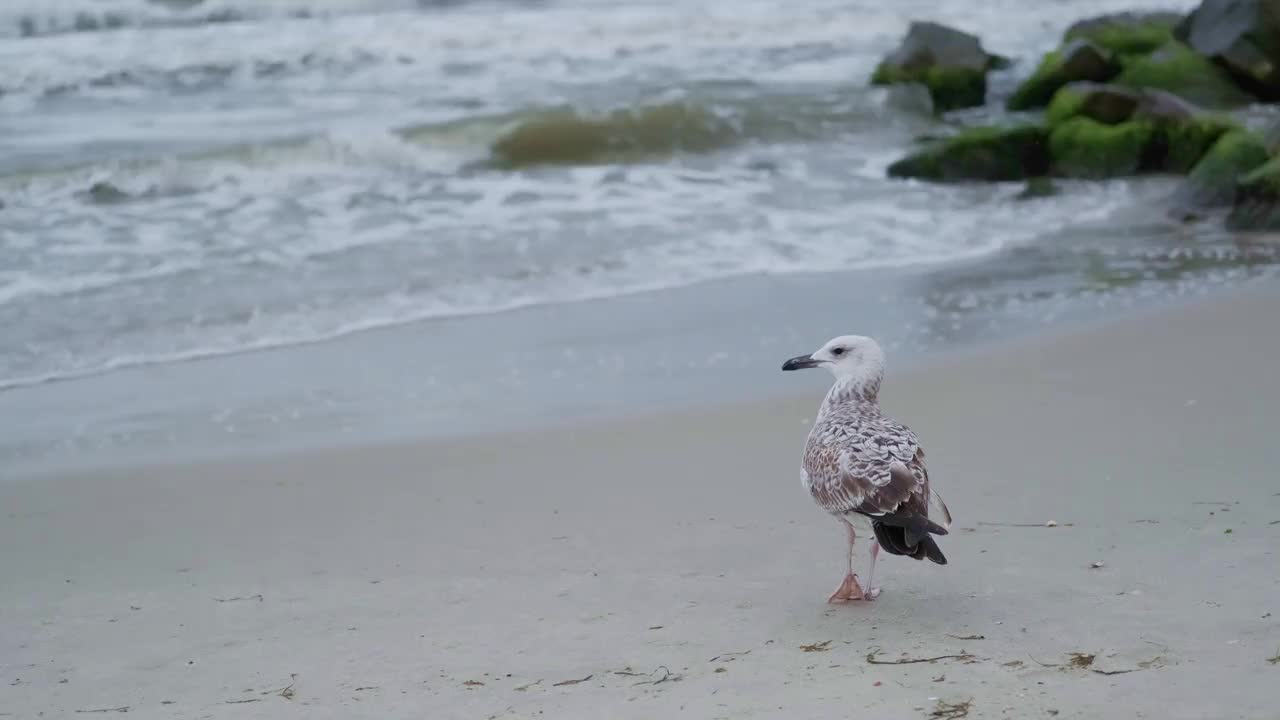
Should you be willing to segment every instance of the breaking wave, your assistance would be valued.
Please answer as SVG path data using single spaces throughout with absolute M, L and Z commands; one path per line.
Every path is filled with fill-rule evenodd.
M 583 116 L 571 111 L 548 114 L 524 120 L 506 132 L 492 144 L 493 159 L 500 167 L 515 168 L 543 164 L 584 164 L 679 152 L 704 152 L 716 150 L 740 142 L 745 133 L 741 124 L 710 109 L 687 103 L 669 103 L 644 108 L 619 110 L 601 117 Z
M 156 196 L 194 193 L 213 175 L 247 169 L 262 172 L 329 165 L 411 169 L 421 172 L 453 172 L 467 168 L 506 171 L 545 165 L 639 164 L 675 155 L 713 152 L 752 142 L 803 142 L 833 138 L 874 128 L 892 118 L 899 125 L 910 126 L 913 118 L 892 106 L 882 91 L 853 88 L 846 92 L 804 96 L 755 95 L 741 98 L 689 100 L 643 104 L 606 111 L 534 108 L 507 113 L 464 117 L 453 121 L 410 125 L 381 131 L 362 129 L 348 133 L 333 132 L 245 144 L 230 143 L 214 150 L 40 172 L 25 170 L 0 179 L 0 192 L 9 189 L 65 187 L 83 199 L 102 204 Z
M 640 105 L 595 113 L 574 110 L 530 111 L 513 116 L 489 145 L 491 166 L 503 169 L 518 169 L 541 165 L 624 164 L 668 155 L 709 153 L 749 142 L 788 142 L 811 141 L 869 128 L 896 112 L 900 124 L 911 120 L 863 90 L 851 88 L 849 92 L 800 97 L 764 94 L 730 100 L 684 100 Z M 419 128 L 406 136 L 423 140 L 432 136 L 431 128 Z M 489 117 L 478 123 L 492 128 L 495 119 Z
M 154 28 L 192 26 L 280 18 L 306 18 L 439 8 L 463 4 L 461 0 L 113 0 L 7 0 L 0 10 L 0 37 L 33 37 L 70 33 L 94 32 L 124 28 Z

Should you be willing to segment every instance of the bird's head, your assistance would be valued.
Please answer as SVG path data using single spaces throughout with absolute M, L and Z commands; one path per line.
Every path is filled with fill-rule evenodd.
M 885 355 L 877 342 L 870 337 L 854 335 L 846 335 L 831 339 L 815 352 L 789 359 L 782 366 L 782 370 L 789 371 L 811 368 L 823 367 L 827 369 L 840 381 L 852 380 L 867 384 L 878 384 L 883 374 L 885 359 Z

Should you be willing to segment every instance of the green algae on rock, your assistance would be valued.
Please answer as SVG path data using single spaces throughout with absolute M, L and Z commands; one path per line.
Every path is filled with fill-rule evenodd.
M 1235 188 L 1232 208 L 1227 219 L 1227 227 L 1237 230 L 1280 230 L 1280 158 L 1274 158 L 1241 177 Z
M 936 111 L 940 112 L 983 105 L 985 101 L 988 71 L 1004 65 L 1004 58 L 986 52 L 976 36 L 932 22 L 913 21 L 899 47 L 878 65 L 871 78 L 872 85 L 888 85 L 902 83 L 919 83 L 928 88 Z
M 1170 42 L 1149 55 L 1131 59 L 1113 83 L 1127 87 L 1159 89 L 1174 93 L 1191 102 L 1208 107 L 1219 108 L 1237 107 L 1249 103 L 1251 98 L 1235 84 L 1230 75 L 1211 61 L 1180 43 Z
M 1260 138 L 1253 134 L 1244 131 L 1231 119 L 1209 114 L 1205 114 L 1188 120 L 1167 122 L 1154 121 L 1160 134 L 1162 149 L 1159 169 L 1171 173 L 1184 174 L 1202 165 L 1204 160 L 1217 149 L 1220 142 L 1228 135 L 1234 136 L 1219 152 L 1230 154 L 1245 147 L 1262 149 L 1265 157 L 1265 149 Z
M 1055 129 L 1076 118 L 1085 118 L 1102 125 L 1139 124 L 1154 131 L 1142 160 L 1142 169 L 1183 174 L 1191 170 L 1222 135 L 1238 128 L 1238 124 L 1229 118 L 1206 112 L 1168 93 L 1157 90 L 1139 90 L 1111 85 L 1088 83 L 1074 83 L 1063 88 L 1055 96 L 1046 113 L 1046 119 L 1050 127 Z
M 1185 217 L 1194 217 L 1199 210 L 1230 206 L 1235 196 L 1237 185 L 1240 179 L 1268 162 L 1269 156 L 1265 143 L 1259 135 L 1244 129 L 1232 129 L 1220 135 L 1190 172 L 1188 176 L 1175 192 L 1172 200 L 1174 207 Z
M 937 142 L 890 167 L 890 176 L 943 180 L 999 180 L 1022 179 L 1042 174 L 1083 179 L 1103 179 L 1149 172 L 1189 173 L 1223 136 L 1241 130 L 1235 120 L 1202 110 L 1162 91 L 1142 90 L 1095 83 L 1073 83 L 1059 90 L 1046 113 L 1047 128 L 1037 128 L 1028 137 L 1026 127 L 1004 129 L 997 127 L 976 128 Z M 1004 152 L 1006 147 L 1021 148 L 1020 140 L 1032 136 L 1043 142 L 1047 133 L 1047 143 L 1036 148 L 1036 154 L 1011 155 L 1007 158 L 987 157 L 991 153 Z M 1252 138 L 1251 146 L 1263 146 L 1262 137 L 1246 133 L 1224 144 L 1218 151 L 1232 158 L 1245 138 Z M 1210 163 L 1205 171 L 1206 177 L 1215 166 Z M 1028 156 L 1035 159 L 1034 163 L 1023 162 Z
M 552 112 L 524 120 L 499 137 L 492 145 L 491 158 L 494 165 L 507 169 L 544 165 L 586 164 L 685 151 L 704 152 L 731 145 L 740 140 L 740 133 L 730 123 L 704 108 L 686 103 L 671 103 L 635 109 L 625 109 L 597 117 L 580 115 L 569 111 Z
M 1120 55 L 1139 55 L 1152 52 L 1172 39 L 1174 30 L 1183 19 L 1182 14 L 1170 12 L 1123 12 L 1104 15 L 1080 21 L 1071 26 L 1064 34 L 1064 40 L 1085 39 L 1100 47 Z
M 1139 91 L 1112 85 L 1082 82 L 1068 85 L 1060 89 L 1054 96 L 1046 112 L 1046 119 L 1051 128 L 1078 116 L 1083 116 L 1104 124 L 1116 124 L 1129 120 L 1143 103 L 1143 94 Z
M 1148 155 L 1157 136 L 1156 128 L 1151 123 L 1136 121 L 1125 122 L 1117 125 L 1107 125 L 1079 115 L 1053 128 L 1049 138 L 1049 149 L 1054 174 L 1075 178 L 1096 179 L 1133 175 L 1145 169 L 1149 161 Z
M 898 178 L 914 178 L 946 182 L 972 180 L 999 181 L 1021 180 L 1046 174 L 1049 169 L 1048 138 L 1047 129 L 1028 125 L 1005 128 L 999 127 L 980 127 L 967 129 L 954 136 L 937 142 L 892 164 L 888 169 L 888 176 Z
M 985 71 L 974 71 L 968 68 L 934 67 L 919 69 L 905 69 L 881 65 L 870 80 L 873 85 L 888 85 L 902 83 L 919 83 L 928 89 L 935 109 L 940 112 L 982 105 L 985 101 L 987 83 Z
M 1109 52 L 1086 40 L 1078 39 L 1070 42 L 1064 47 L 1046 54 L 1032 76 L 1023 81 L 1006 102 L 1006 107 L 1013 112 L 1046 106 L 1058 90 L 1072 82 L 1083 81 L 1106 81 L 1120 72 L 1120 67 Z

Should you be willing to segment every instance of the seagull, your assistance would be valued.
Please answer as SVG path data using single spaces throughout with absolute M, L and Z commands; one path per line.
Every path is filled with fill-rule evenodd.
M 945 565 L 947 560 L 931 535 L 946 535 L 952 519 L 943 499 L 931 491 L 923 448 L 912 430 L 882 414 L 877 397 L 884 373 L 885 355 L 878 343 L 870 337 L 850 335 L 833 338 L 816 352 L 786 360 L 781 369 L 785 371 L 824 367 L 834 375 L 835 381 L 823 402 L 806 441 L 800 479 L 818 505 L 838 519 L 848 532 L 847 573 L 836 591 L 828 598 L 828 603 L 876 599 L 881 590 L 873 585 L 875 564 L 881 547 L 889 553 Z M 872 534 L 866 592 L 861 586 L 852 568 L 856 526 Z

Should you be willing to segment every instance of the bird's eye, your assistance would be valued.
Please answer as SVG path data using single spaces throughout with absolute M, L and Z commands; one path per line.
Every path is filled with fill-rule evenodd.
M 845 348 L 836 348 L 832 350 L 832 354 L 838 357 L 843 355 L 845 352 Z

